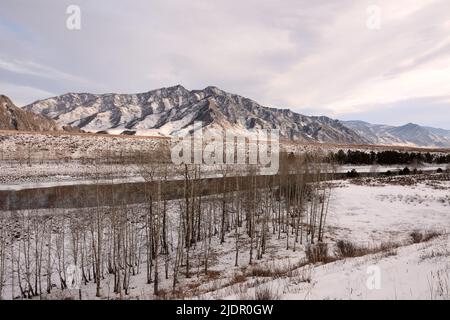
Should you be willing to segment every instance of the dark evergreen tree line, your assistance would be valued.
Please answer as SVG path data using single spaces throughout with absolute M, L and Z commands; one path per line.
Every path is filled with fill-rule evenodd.
M 329 161 L 340 164 L 365 165 L 370 165 L 374 164 L 385 165 L 412 164 L 430 163 L 443 164 L 450 163 L 450 154 L 436 154 L 415 152 L 383 151 L 375 152 L 373 151 L 367 152 L 355 150 L 349 150 L 346 152 L 340 149 L 337 153 L 331 152 L 328 157 Z

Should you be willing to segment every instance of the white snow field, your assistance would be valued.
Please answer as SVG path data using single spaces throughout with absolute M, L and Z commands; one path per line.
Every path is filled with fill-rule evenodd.
M 373 186 L 357 185 L 347 182 L 342 183 L 334 189 L 328 226 L 329 231 L 327 242 L 332 243 L 339 239 L 348 240 L 363 247 L 374 247 L 384 243 L 388 249 L 359 257 L 347 258 L 324 264 L 308 265 L 295 268 L 287 275 L 276 279 L 268 278 L 249 278 L 241 283 L 230 286 L 205 294 L 201 298 L 229 299 L 253 298 L 258 291 L 269 291 L 279 299 L 393 299 L 450 299 L 450 242 L 447 234 L 450 229 L 450 181 L 431 183 L 425 181 L 414 186 L 377 184 Z M 261 263 L 264 268 L 290 264 L 294 267 L 299 255 L 279 246 L 274 254 L 273 260 Z M 436 231 L 441 235 L 427 242 L 412 244 L 410 235 L 414 230 L 429 231 Z M 379 286 L 374 287 L 371 281 L 374 268 L 379 275 Z M 286 260 L 280 260 L 283 255 Z
M 295 276 L 268 281 L 256 286 L 252 290 L 268 288 L 276 293 L 280 299 L 450 299 L 450 242 L 447 234 L 450 229 L 450 182 L 446 181 L 435 184 L 425 183 L 410 186 L 392 185 L 361 186 L 346 182 L 337 187 L 334 191 L 328 228 L 332 229 L 329 240 L 346 239 L 358 244 L 369 246 L 381 243 L 402 243 L 399 248 L 356 258 L 348 258 L 324 265 L 308 266 L 297 269 Z M 426 243 L 410 244 L 410 233 L 415 230 L 437 230 L 443 235 Z M 380 288 L 374 288 L 367 285 L 373 265 L 380 270 Z M 227 298 L 239 298 L 233 293 L 229 289 L 218 295 Z M 252 291 L 246 293 L 251 295 Z

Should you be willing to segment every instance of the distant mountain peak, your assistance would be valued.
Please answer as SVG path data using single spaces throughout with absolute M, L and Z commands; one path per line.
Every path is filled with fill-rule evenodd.
M 410 123 L 400 126 L 377 125 L 361 121 L 343 121 L 344 125 L 350 128 L 366 138 L 373 144 L 397 145 L 401 145 L 425 147 L 450 147 L 450 131 L 439 129 L 424 127 L 414 123 Z
M 184 85 L 178 84 L 176 85 L 165 88 L 157 89 L 158 90 L 166 90 L 170 92 L 174 92 L 178 91 L 183 92 L 188 92 L 190 91 L 183 86 Z M 153 92 L 151 91 L 150 91 L 148 92 Z
M 403 126 L 403 127 L 410 128 L 416 128 L 421 127 L 417 124 L 413 123 L 409 122 L 411 123 L 408 123 L 404 125 Z
M 215 86 L 209 86 L 204 89 L 203 90 L 203 91 L 212 93 L 216 95 L 221 95 L 228 94 L 225 91 Z

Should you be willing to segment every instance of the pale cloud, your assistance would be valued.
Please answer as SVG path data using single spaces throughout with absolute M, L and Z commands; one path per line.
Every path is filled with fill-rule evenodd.
M 418 122 L 423 125 L 432 126 L 440 128 L 448 128 L 448 116 L 450 100 L 450 95 L 448 96 L 425 97 L 419 98 L 396 101 L 383 104 L 374 104 L 341 115 L 342 120 L 359 120 L 368 121 L 373 123 L 395 125 L 403 125 L 410 122 Z
M 38 89 L 33 87 L 17 85 L 12 85 L 8 83 L 0 81 L 1 94 L 6 94 L 10 97 L 18 97 L 13 101 L 16 105 L 21 106 L 26 104 L 30 101 L 34 101 L 38 97 L 50 97 L 55 96 L 55 93 Z
M 46 66 L 40 64 L 32 61 L 23 61 L 14 59 L 9 61 L 5 60 L 0 57 L 0 69 L 10 72 L 20 74 L 52 79 L 57 80 L 85 82 L 90 82 L 80 77 L 77 77 L 73 75 L 68 73 L 62 72 L 53 68 Z
M 389 77 L 380 76 L 366 81 L 364 85 L 351 92 L 351 94 L 345 96 L 340 100 L 325 106 L 330 110 L 346 112 L 352 112 L 363 111 L 368 108 L 372 108 L 375 104 L 384 104 L 401 100 L 408 100 L 429 97 L 435 97 L 450 93 L 450 57 L 446 57 L 445 59 L 441 59 L 428 65 L 408 70 L 407 72 L 402 72 L 395 76 Z
M 288 108 L 298 111 L 344 118 L 377 109 L 377 106 L 394 105 L 400 101 L 411 101 L 424 98 L 448 96 L 450 87 L 450 3 L 446 0 L 364 0 L 360 1 L 344 0 L 249 0 L 245 1 L 223 0 L 185 0 L 121 1 L 117 0 L 77 1 L 82 11 L 82 30 L 70 31 L 65 28 L 66 8 L 74 1 L 28 0 L 3 0 L 0 15 L 0 42 L 10 44 L 2 47 L 0 55 L 0 90 L 14 99 L 29 102 L 44 97 L 45 92 L 64 93 L 70 91 L 109 92 L 141 92 L 164 86 L 181 84 L 192 90 L 212 85 L 249 97 L 265 105 Z M 366 8 L 376 4 L 381 10 L 381 30 L 369 30 L 366 26 L 368 16 Z M 36 89 L 25 94 L 24 87 Z M 435 118 L 435 123 L 442 124 L 442 119 Z M 417 116 L 417 122 L 424 118 Z M 22 89 L 11 90 L 15 86 Z M 450 130 L 450 118 L 447 126 Z

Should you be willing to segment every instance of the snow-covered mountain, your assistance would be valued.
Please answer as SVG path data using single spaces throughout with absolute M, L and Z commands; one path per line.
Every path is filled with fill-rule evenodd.
M 404 145 L 426 147 L 450 147 L 450 131 L 448 130 L 425 127 L 411 123 L 398 127 L 385 125 L 372 124 L 361 121 L 341 121 L 344 125 L 353 130 L 363 137 L 370 141 L 371 144 L 396 145 Z
M 180 85 L 136 94 L 114 94 L 68 93 L 63 95 L 38 101 L 24 107 L 25 110 L 53 119 L 61 126 L 75 126 L 90 132 L 104 132 L 118 134 L 181 136 L 192 132 L 195 122 L 201 121 L 204 127 L 219 131 L 225 129 L 239 133 L 258 128 L 278 128 L 282 138 L 306 142 L 318 142 L 352 144 L 404 145 L 426 147 L 450 147 L 450 131 L 410 124 L 398 127 L 372 124 L 361 121 L 339 121 L 323 116 L 319 117 L 302 115 L 287 109 L 279 109 L 264 107 L 252 100 L 235 94 L 228 93 L 215 87 L 208 87 L 202 90 L 188 90 Z
M 108 94 L 70 93 L 36 102 L 24 107 L 24 109 L 56 120 L 59 124 L 78 126 L 84 130 L 93 132 L 106 131 L 110 133 L 122 133 L 144 135 L 185 135 L 193 130 L 194 122 L 202 121 L 204 127 L 231 130 L 238 132 L 256 128 L 279 128 L 281 137 L 301 141 L 357 144 L 369 142 L 336 120 L 325 117 L 310 117 L 299 114 L 286 109 L 277 109 L 264 107 L 253 101 L 238 95 L 225 92 L 215 87 L 208 87 L 202 90 L 196 90 L 190 91 L 181 86 L 175 86 L 137 94 Z
M 427 129 L 432 133 L 436 135 L 437 135 L 449 138 L 450 140 L 450 130 L 441 129 L 439 128 L 425 127 L 425 129 Z

